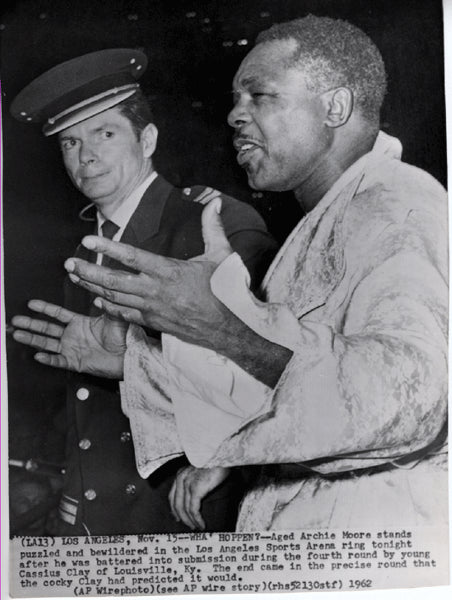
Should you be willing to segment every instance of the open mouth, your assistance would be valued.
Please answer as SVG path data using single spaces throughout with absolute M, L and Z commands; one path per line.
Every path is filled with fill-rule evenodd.
M 249 161 L 252 155 L 258 150 L 262 150 L 262 144 L 256 140 L 248 138 L 235 138 L 233 144 L 237 152 L 237 162 L 241 165 Z

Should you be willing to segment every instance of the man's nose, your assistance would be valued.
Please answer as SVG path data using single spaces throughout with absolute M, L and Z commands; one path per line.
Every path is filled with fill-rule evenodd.
M 97 155 L 92 145 L 87 143 L 82 143 L 80 146 L 79 155 L 79 159 L 80 163 L 84 165 L 92 163 L 97 160 Z
M 243 101 L 237 101 L 232 109 L 229 113 L 227 120 L 230 126 L 236 128 L 250 121 L 250 117 L 249 113 L 246 108 Z

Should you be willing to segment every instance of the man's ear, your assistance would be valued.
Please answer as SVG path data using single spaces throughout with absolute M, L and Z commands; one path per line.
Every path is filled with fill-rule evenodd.
M 323 94 L 322 97 L 326 110 L 325 124 L 329 127 L 336 128 L 346 124 L 353 112 L 354 100 L 353 92 L 348 87 L 340 87 L 328 91 Z
M 140 140 L 142 144 L 143 148 L 143 153 L 146 158 L 150 158 L 155 151 L 157 143 L 158 134 L 158 130 L 154 123 L 148 123 L 142 131 Z

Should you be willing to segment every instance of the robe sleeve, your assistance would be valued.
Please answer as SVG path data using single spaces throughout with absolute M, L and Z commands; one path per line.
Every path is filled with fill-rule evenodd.
M 129 419 L 133 438 L 136 463 L 138 472 L 142 478 L 146 478 L 153 472 L 168 461 L 183 454 L 173 413 L 173 408 L 169 398 L 169 383 L 166 369 L 163 363 L 160 343 L 146 335 L 143 329 L 134 325 L 130 325 L 127 335 L 127 349 L 124 366 L 125 376 L 124 381 L 120 382 L 121 406 L 124 413 Z

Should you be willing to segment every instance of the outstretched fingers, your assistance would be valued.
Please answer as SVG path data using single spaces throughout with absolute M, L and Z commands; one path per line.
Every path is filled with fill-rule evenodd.
M 35 312 L 38 312 L 47 316 L 55 319 L 62 323 L 67 324 L 77 315 L 73 312 L 58 305 L 46 302 L 42 300 L 33 299 L 28 302 L 28 307 Z
M 23 315 L 17 315 L 12 318 L 12 325 L 19 329 L 41 334 L 56 338 L 61 338 L 66 328 L 61 325 L 47 321 L 33 318 Z M 40 300 L 29 300 L 28 307 L 34 311 L 55 319 L 66 325 L 76 316 L 73 312 L 56 305 Z M 15 338 L 20 338 L 21 343 L 28 343 L 29 337 L 21 334 Z
M 67 359 L 63 355 L 59 354 L 50 354 L 42 352 L 38 352 L 40 353 L 36 353 L 34 357 L 36 361 L 42 364 L 56 368 L 64 369 L 68 369 L 69 367 Z
M 105 297 L 113 301 L 113 294 L 116 292 L 123 292 L 125 304 L 128 305 L 132 298 L 142 296 L 144 292 L 144 283 L 142 278 L 138 275 L 93 264 L 77 258 L 70 258 L 65 263 L 65 267 L 72 282 L 98 295 Z
M 69 277 L 73 283 L 99 297 L 99 302 L 94 303 L 100 308 L 102 308 L 99 303 L 101 299 L 120 306 L 139 310 L 144 308 L 144 300 L 142 296 L 134 294 L 121 292 L 108 288 L 106 288 L 101 285 L 82 279 L 70 273 Z
M 128 267 L 140 272 L 148 273 L 152 273 L 154 269 L 158 268 L 165 259 L 148 251 L 142 250 L 130 245 L 112 241 L 103 237 L 93 236 L 86 236 L 81 242 L 87 249 L 104 254 Z
M 19 329 L 13 332 L 13 338 L 17 341 L 21 343 L 26 345 L 44 350 L 47 352 L 60 353 L 60 340 L 56 338 L 44 336 L 45 335 L 38 335 L 29 331 L 25 331 Z
M 25 330 L 38 333 L 57 338 L 61 338 L 64 332 L 64 328 L 60 325 L 41 320 L 31 318 L 27 316 L 17 315 L 12 318 L 12 325 L 21 330 Z

